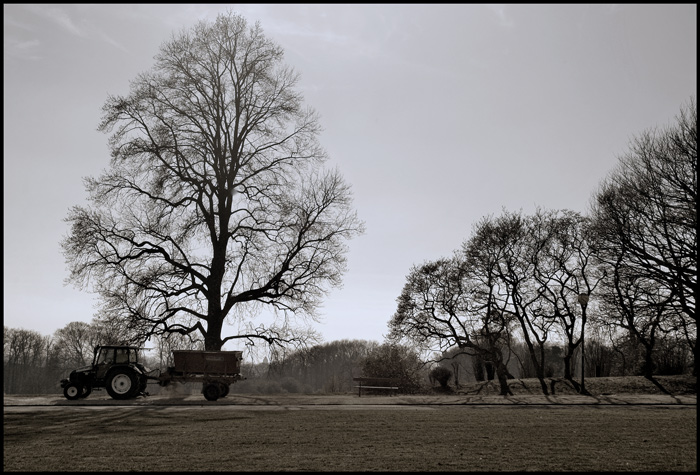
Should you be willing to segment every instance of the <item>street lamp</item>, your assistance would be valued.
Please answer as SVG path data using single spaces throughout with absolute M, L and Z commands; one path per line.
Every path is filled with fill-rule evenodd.
M 581 345 L 581 385 L 580 394 L 586 394 L 585 385 L 584 375 L 585 371 L 585 353 L 584 332 L 586 320 L 586 310 L 589 299 L 589 294 L 582 293 L 578 295 L 578 301 L 581 306 L 582 310 L 581 327 L 581 339 L 580 337 Z

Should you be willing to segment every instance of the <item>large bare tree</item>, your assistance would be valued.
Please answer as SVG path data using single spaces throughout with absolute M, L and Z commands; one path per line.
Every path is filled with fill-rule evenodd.
M 482 280 L 488 283 L 490 289 L 490 299 L 501 314 L 515 320 L 525 343 L 544 395 L 549 393 L 545 379 L 545 358 L 547 341 L 554 333 L 555 320 L 546 303 L 543 286 L 534 277 L 539 264 L 538 257 L 546 243 L 546 237 L 549 230 L 536 216 L 526 216 L 519 212 L 505 212 L 499 217 L 486 216 L 475 225 L 472 237 L 463 245 L 468 261 L 481 263 L 479 267 Z
M 697 330 L 696 301 L 698 293 L 697 272 L 697 111 L 695 100 L 691 99 L 681 110 L 675 124 L 665 128 L 647 130 L 633 139 L 629 152 L 621 156 L 617 167 L 603 182 L 594 195 L 592 215 L 595 221 L 597 254 L 609 267 L 609 276 L 606 282 L 610 304 L 618 311 L 610 314 L 646 348 L 645 376 L 651 377 L 653 370 L 652 358 L 654 342 L 652 328 L 664 333 L 679 332 L 693 351 L 697 370 Z
M 108 97 L 99 129 L 110 134 L 111 166 L 101 177 L 85 179 L 90 205 L 73 207 L 66 220 L 72 226 L 62 245 L 70 270 L 69 281 L 81 287 L 90 287 L 101 296 L 103 317 L 119 320 L 126 330 L 144 337 L 174 332 L 202 336 L 207 350 L 218 350 L 231 338 L 282 344 L 298 337 L 297 317 L 315 318 L 314 310 L 330 287 L 339 285 L 345 268 L 346 241 L 362 231 L 362 225 L 352 208 L 351 192 L 338 171 L 323 168 L 327 156 L 317 140 L 320 129 L 317 113 L 302 104 L 302 95 L 296 90 L 298 75 L 283 63 L 283 50 L 264 35 L 259 24 L 250 26 L 243 17 L 230 13 L 219 15 L 214 22 L 200 22 L 190 30 L 183 30 L 162 45 L 151 70 L 133 80 L 128 95 Z M 274 321 L 255 319 L 262 307 L 273 310 Z M 232 334 L 226 335 L 225 323 L 231 324 Z

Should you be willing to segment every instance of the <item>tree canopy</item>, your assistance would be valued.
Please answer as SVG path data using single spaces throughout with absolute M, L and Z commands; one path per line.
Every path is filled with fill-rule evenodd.
M 207 350 L 218 350 L 231 338 L 282 344 L 300 338 L 297 316 L 315 318 L 315 309 L 329 288 L 340 285 L 346 262 L 347 240 L 362 232 L 363 225 L 353 210 L 350 188 L 338 171 L 324 168 L 328 156 L 318 142 L 319 119 L 313 109 L 305 107 L 296 87 L 300 76 L 283 63 L 283 50 L 264 35 L 259 23 L 251 27 L 243 17 L 230 13 L 219 15 L 213 23 L 199 22 L 193 29 L 181 31 L 161 46 L 153 68 L 134 79 L 127 96 L 110 96 L 104 105 L 99 130 L 110 134 L 110 168 L 99 177 L 85 179 L 89 205 L 72 207 L 66 220 L 72 228 L 61 244 L 70 269 L 69 281 L 81 287 L 91 287 L 102 299 L 101 317 L 120 322 L 125 331 L 139 339 L 173 332 L 203 339 Z M 264 306 L 278 317 L 266 324 L 255 319 Z M 234 334 L 224 335 L 224 323 L 232 324 Z
M 646 130 L 633 139 L 629 151 L 619 159 L 618 165 L 604 181 L 594 195 L 592 215 L 595 223 L 595 244 L 597 256 L 607 265 L 609 278 L 606 282 L 608 291 L 609 320 L 615 321 L 634 335 L 647 349 L 646 375 L 652 375 L 651 361 L 656 331 L 663 333 L 678 331 L 684 335 L 687 343 L 692 347 L 697 362 L 697 332 L 696 299 L 698 294 L 697 269 L 697 106 L 693 98 L 681 110 L 675 123 L 666 128 Z

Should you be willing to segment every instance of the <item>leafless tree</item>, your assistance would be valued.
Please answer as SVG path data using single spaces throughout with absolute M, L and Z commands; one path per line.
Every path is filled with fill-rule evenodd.
M 79 321 L 71 322 L 62 328 L 55 331 L 51 338 L 50 363 L 63 373 L 67 373 L 77 368 L 91 364 L 94 356 L 95 347 L 99 345 L 120 344 L 129 344 L 137 340 L 126 337 L 123 329 L 113 324 L 114 322 L 102 319 L 93 319 L 90 323 Z
M 54 355 L 64 364 L 66 368 L 76 368 L 88 365 L 92 363 L 95 346 L 108 343 L 103 341 L 100 334 L 94 326 L 85 322 L 76 321 L 68 324 L 54 333 L 54 347 L 55 351 Z
M 181 32 L 162 45 L 152 70 L 136 77 L 127 96 L 108 97 L 99 130 L 112 134 L 109 143 L 112 151 L 111 168 L 100 177 L 85 179 L 90 205 L 73 207 L 66 220 L 72 226 L 62 245 L 71 272 L 68 280 L 79 287 L 91 287 L 103 301 L 102 315 L 120 323 L 125 330 L 143 338 L 170 333 L 201 333 L 207 350 L 218 350 L 232 338 L 280 344 L 295 341 L 297 325 L 315 319 L 315 310 L 330 287 L 339 285 L 346 265 L 346 241 L 361 232 L 363 227 L 352 208 L 351 192 L 338 171 L 323 168 L 327 157 L 317 140 L 320 129 L 317 113 L 302 106 L 302 95 L 295 90 L 299 76 L 283 63 L 283 50 L 266 37 L 258 23 L 250 27 L 243 17 L 229 13 L 220 15 L 214 23 L 200 22 L 192 30 Z M 259 320 L 263 308 L 271 310 L 274 320 Z M 232 326 L 234 334 L 226 335 L 225 323 Z
M 16 329 L 4 327 L 4 343 L 3 388 L 5 393 L 42 393 L 59 382 L 47 379 L 46 368 L 47 354 L 51 344 L 51 339 L 42 335 L 35 331 L 23 329 Z
M 572 359 L 579 345 L 583 349 L 587 317 L 595 302 L 594 292 L 604 276 L 604 271 L 595 256 L 589 242 L 590 226 L 589 219 L 576 212 L 568 210 L 543 210 L 539 209 L 531 219 L 534 239 L 536 243 L 534 257 L 533 276 L 538 286 L 538 293 L 541 297 L 537 312 L 541 318 L 552 318 L 557 322 L 564 340 L 564 377 L 578 387 L 572 372 Z M 585 393 L 585 385 L 582 372 L 581 390 Z
M 546 343 L 552 334 L 555 321 L 552 314 L 548 312 L 541 284 L 534 277 L 538 263 L 538 258 L 547 242 L 543 237 L 546 232 L 537 218 L 525 216 L 521 213 L 504 211 L 500 217 L 487 216 L 476 224 L 472 236 L 463 246 L 468 261 L 480 264 L 471 264 L 479 269 L 477 273 L 489 289 L 489 297 L 492 305 L 504 316 L 517 322 L 519 332 L 525 343 L 544 394 L 549 393 L 545 379 L 545 363 Z
M 420 347 L 439 349 L 441 353 L 446 349 L 457 347 L 472 355 L 477 355 L 494 365 L 499 382 L 501 395 L 512 394 L 507 383 L 508 372 L 502 349 L 507 345 L 509 317 L 502 312 L 492 294 L 493 288 L 480 286 L 472 270 L 462 256 L 456 254 L 451 258 L 429 262 L 412 268 L 399 298 L 397 310 L 389 323 L 389 340 L 398 341 L 404 340 Z
M 629 152 L 620 158 L 617 168 L 604 180 L 594 196 L 592 214 L 595 223 L 597 255 L 608 265 L 607 295 L 610 307 L 618 310 L 611 315 L 647 349 L 645 373 L 650 378 L 653 371 L 652 353 L 656 332 L 679 332 L 692 349 L 697 367 L 697 321 L 695 305 L 698 291 L 697 278 L 697 112 L 695 100 L 691 99 L 681 110 L 675 124 L 667 128 L 647 130 L 632 140 Z

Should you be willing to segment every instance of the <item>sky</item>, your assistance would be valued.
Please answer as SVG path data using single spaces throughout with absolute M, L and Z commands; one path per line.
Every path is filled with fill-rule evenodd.
M 107 95 L 126 95 L 135 76 L 152 68 L 159 47 L 175 33 L 229 10 L 257 23 L 285 52 L 285 62 L 298 72 L 306 105 L 318 111 L 323 129 L 319 141 L 352 188 L 355 207 L 367 231 L 349 242 L 348 265 L 342 288 L 331 290 L 319 312 L 322 321 L 313 325 L 325 342 L 346 339 L 383 341 L 399 295 L 412 266 L 451 255 L 470 235 L 473 225 L 483 217 L 509 211 L 534 212 L 536 208 L 565 209 L 586 213 L 593 193 L 638 133 L 670 124 L 697 90 L 697 6 L 693 4 L 569 4 L 565 5 L 483 4 L 106 4 L 4 4 L 4 147 L 3 281 L 4 327 L 29 329 L 48 336 L 73 321 L 90 322 L 96 313 L 96 295 L 64 283 L 69 274 L 59 243 L 69 230 L 65 219 L 71 206 L 87 204 L 83 177 L 100 175 L 109 165 L 108 135 L 96 131 Z

